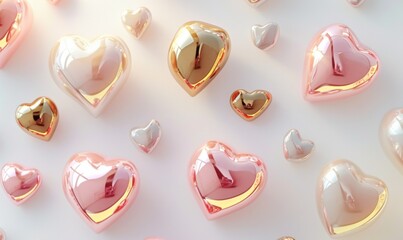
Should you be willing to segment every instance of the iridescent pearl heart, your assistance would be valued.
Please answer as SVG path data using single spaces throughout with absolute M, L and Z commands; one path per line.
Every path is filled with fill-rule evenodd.
M 264 3 L 265 2 L 267 1 L 265 0 L 247 0 L 248 3 L 253 6 L 258 6 Z
M 379 70 L 379 60 L 375 53 L 360 44 L 351 30 L 346 25 L 331 25 L 318 34 L 315 38 L 306 55 L 304 84 L 303 93 L 306 99 L 310 101 L 331 99 L 348 96 L 359 93 L 372 83 Z
M 364 0 L 348 0 L 346 1 L 352 5 L 352 6 L 357 7 L 364 3 L 366 1 Z
M 257 90 L 250 93 L 244 90 L 237 90 L 233 92 L 230 98 L 230 104 L 233 110 L 241 117 L 245 120 L 250 121 L 254 120 L 262 114 L 268 107 L 272 101 L 272 97 L 270 93 L 266 91 L 262 90 Z
M 124 11 L 121 18 L 123 24 L 126 30 L 132 34 L 137 38 L 141 38 L 141 37 L 148 27 L 151 22 L 152 18 L 151 12 L 147 9 L 147 8 L 143 7 L 136 10 L 138 11 L 126 10 Z
M 119 159 L 113 160 L 106 160 L 101 156 L 94 153 L 80 153 L 74 155 L 68 162 L 65 168 L 63 180 L 63 187 L 66 197 L 70 203 L 80 214 L 83 219 L 92 227 L 94 231 L 99 232 L 103 230 L 127 211 L 134 201 L 139 188 L 139 177 L 136 169 L 134 165 L 127 161 Z
M 308 159 L 312 153 L 314 149 L 314 144 L 312 141 L 308 140 L 303 140 L 300 135 L 297 129 L 291 129 L 286 135 L 284 138 L 283 145 L 283 151 L 284 155 L 287 160 L 295 162 L 299 162 Z
M 382 146 L 387 155 L 396 162 L 402 171 L 403 169 L 403 113 L 403 109 L 396 109 L 387 113 L 384 117 L 381 124 L 380 131 L 380 138 Z
M 149 153 L 155 148 L 159 141 L 161 136 L 161 130 L 160 125 L 157 120 L 153 120 L 144 128 L 138 128 L 132 129 L 131 133 L 130 134 L 131 139 L 143 152 L 148 153 Z
M 172 42 L 169 50 L 168 59 L 169 67 L 172 74 L 181 87 L 191 96 L 195 96 L 209 84 L 219 73 L 226 63 L 230 53 L 230 39 L 228 33 L 223 29 L 207 23 L 193 21 L 184 24 L 177 32 Z
M 388 191 L 386 185 L 379 179 L 365 175 L 356 165 L 349 161 L 345 160 L 338 160 L 331 163 L 324 168 L 320 176 L 317 186 L 317 197 L 319 213 L 325 228 L 331 236 L 338 236 L 356 231 L 367 225 L 376 219 L 383 209 L 386 204 L 388 196 Z
M 50 55 L 50 69 L 54 80 L 59 87 L 78 101 L 94 116 L 98 116 L 124 83 L 129 76 L 131 65 L 131 58 L 130 53 L 125 43 L 117 38 L 110 36 L 102 36 L 91 42 L 88 41 L 78 36 L 67 36 L 60 39 L 53 48 Z
M 266 178 L 266 171 L 264 163 L 258 157 L 248 154 L 236 154 L 227 146 L 219 142 L 213 141 L 209 141 L 196 152 L 191 160 L 190 175 L 191 186 L 202 209 L 208 219 L 213 219 L 233 212 L 250 204 L 261 192 L 265 186 Z
M 273 47 L 277 42 L 279 34 L 279 27 L 277 23 L 269 23 L 267 24 L 262 26 L 260 25 L 256 25 L 252 26 L 251 32 L 252 38 L 254 45 L 260 49 L 265 50 L 267 50 Z
M 30 8 L 28 4 L 25 0 L 2 0 L 0 3 L 0 62 L 0 68 L 4 67 L 7 62 L 12 55 L 18 47 L 30 29 L 32 24 L 32 13 Z
M 14 203 L 18 205 L 23 203 L 33 196 L 37 191 L 41 184 L 41 179 L 39 171 L 36 169 L 29 169 L 22 166 L 14 163 L 10 163 L 3 166 L 1 173 L 2 183 L 5 190 L 8 195 Z
M 23 130 L 29 134 L 42 140 L 49 141 L 53 135 L 58 123 L 58 111 L 56 106 L 52 100 L 46 97 L 40 97 L 35 100 L 30 104 L 25 103 L 19 106 L 16 111 L 16 120 L 19 125 Z

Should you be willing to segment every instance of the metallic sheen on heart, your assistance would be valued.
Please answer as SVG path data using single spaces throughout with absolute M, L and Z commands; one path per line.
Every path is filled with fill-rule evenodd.
M 144 128 L 133 128 L 130 134 L 130 137 L 134 144 L 136 144 L 139 148 L 141 150 L 146 153 L 149 153 L 155 148 L 159 141 L 161 137 L 161 130 L 159 122 L 155 120 L 151 120 L 149 124 Z
M 230 104 L 233 110 L 242 118 L 247 121 L 251 121 L 255 119 L 261 115 L 270 105 L 272 100 L 272 95 L 268 92 L 264 90 L 256 90 L 250 93 L 244 90 L 240 89 L 233 92 L 230 98 Z
M 380 131 L 380 138 L 382 146 L 385 152 L 389 157 L 391 159 L 396 163 L 400 170 L 403 170 L 403 109 L 394 109 L 386 114 L 383 119 L 381 124 Z
M 151 12 L 146 8 L 142 7 L 135 11 L 129 10 L 125 10 L 122 14 L 121 20 L 126 30 L 136 37 L 137 38 L 141 38 L 141 37 L 148 27 L 150 25 L 152 18 Z

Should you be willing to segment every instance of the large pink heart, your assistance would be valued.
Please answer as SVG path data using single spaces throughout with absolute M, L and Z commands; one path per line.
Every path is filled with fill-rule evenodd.
M 264 163 L 255 156 L 247 154 L 236 154 L 227 146 L 219 142 L 214 141 L 210 141 L 197 151 L 191 160 L 190 177 L 192 187 L 195 191 L 197 197 L 207 218 L 210 219 L 216 218 L 230 213 L 248 205 L 258 196 L 264 187 L 266 180 L 266 172 Z
M 64 191 L 67 198 L 71 204 L 80 214 L 83 218 L 96 232 L 100 232 L 108 226 L 125 212 L 126 212 L 133 202 L 138 191 L 139 187 L 139 179 L 137 171 L 133 164 L 124 160 L 112 160 L 106 161 L 103 157 L 93 153 L 80 153 L 74 155 L 66 165 L 63 182 Z
M 374 52 L 366 48 L 362 47 L 352 32 L 347 26 L 341 25 L 331 25 L 323 31 L 315 38 L 311 47 L 309 48 L 306 60 L 305 78 L 304 95 L 306 99 L 312 101 L 326 99 L 331 99 L 350 95 L 358 93 L 372 83 L 379 69 L 379 60 Z
M 0 2 L 0 68 L 4 67 L 4 66 L 15 51 L 24 37 L 27 33 L 31 26 L 32 22 L 32 15 L 31 10 L 28 4 L 25 0 L 4 0 Z

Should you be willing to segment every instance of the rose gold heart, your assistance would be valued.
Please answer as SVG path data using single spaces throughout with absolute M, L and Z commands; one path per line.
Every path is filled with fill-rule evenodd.
M 255 156 L 247 154 L 236 154 L 227 146 L 219 142 L 213 141 L 208 142 L 195 153 L 191 160 L 190 177 L 191 185 L 202 208 L 207 218 L 210 219 L 216 218 L 230 213 L 248 205 L 260 194 L 265 185 L 266 179 L 266 171 L 264 163 Z
M 341 235 L 356 231 L 374 221 L 381 212 L 386 204 L 388 196 L 388 191 L 386 185 L 379 179 L 365 175 L 356 165 L 349 161 L 345 160 L 337 160 L 325 167 L 319 179 L 317 191 L 319 213 L 322 219 L 326 229 L 330 235 Z
M 65 168 L 63 183 L 64 191 L 67 198 L 71 204 L 80 214 L 83 218 L 96 232 L 100 232 L 120 217 L 123 213 L 127 211 L 133 202 L 137 194 L 139 187 L 139 179 L 137 171 L 133 164 L 124 160 L 111 160 L 107 161 L 101 156 L 94 153 L 80 153 L 74 155 L 68 162 Z
M 18 164 L 10 163 L 5 165 L 2 169 L 1 175 L 2 179 L 3 186 L 7 194 L 10 196 L 11 200 L 18 205 L 23 203 L 35 194 L 40 186 L 41 182 L 40 172 L 36 169 L 29 169 L 22 166 Z
M 4 67 L 8 60 L 18 47 L 23 39 L 26 35 L 30 28 L 32 23 L 32 15 L 31 10 L 28 4 L 25 0 L 2 0 L 0 3 L 0 68 Z
M 350 29 L 344 25 L 331 25 L 319 34 L 314 40 L 312 45 L 309 49 L 306 60 L 304 96 L 309 100 L 323 100 L 353 95 L 360 92 L 372 83 L 379 69 L 379 60 L 374 52 L 366 48 L 362 47 Z

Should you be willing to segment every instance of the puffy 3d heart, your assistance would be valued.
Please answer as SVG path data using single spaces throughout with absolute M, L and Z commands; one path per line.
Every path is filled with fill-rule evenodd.
M 245 120 L 250 121 L 254 120 L 258 117 L 267 109 L 270 104 L 272 100 L 272 95 L 268 92 L 264 90 L 256 90 L 250 93 L 244 90 L 240 89 L 233 92 L 230 98 L 230 104 L 233 110 L 241 117 Z
M 59 87 L 81 103 L 87 110 L 95 116 L 99 115 L 107 104 L 112 98 L 128 78 L 131 66 L 131 57 L 128 49 L 125 43 L 117 38 L 110 36 L 102 36 L 91 42 L 88 41 L 78 36 L 67 36 L 60 39 L 53 48 L 50 55 L 50 69 L 54 80 Z
M 2 0 L 0 3 L 0 68 L 4 67 L 4 66 L 15 51 L 29 30 L 31 26 L 32 22 L 32 15 L 31 10 L 28 4 L 25 0 Z
M 264 187 L 266 180 L 266 170 L 263 162 L 255 156 L 247 154 L 236 154 L 227 146 L 219 142 L 213 141 L 208 142 L 195 153 L 191 161 L 190 176 L 191 185 L 202 208 L 205 214 L 208 219 L 213 219 L 230 213 L 248 205 L 259 195 Z
M 193 21 L 186 23 L 178 30 L 171 44 L 168 56 L 169 68 L 174 77 L 181 87 L 185 89 L 190 96 L 195 96 L 209 84 L 223 68 L 230 54 L 230 39 L 228 34 L 225 30 L 213 25 L 206 23 Z
M 319 213 L 326 229 L 331 236 L 339 236 L 343 234 L 350 233 L 360 229 L 377 218 L 386 204 L 388 196 L 388 191 L 386 185 L 379 179 L 365 175 L 356 165 L 349 161 L 345 160 L 338 160 L 331 163 L 323 169 L 318 182 L 317 189 L 317 196 Z
M 380 131 L 380 138 L 382 146 L 387 155 L 397 163 L 401 170 L 403 170 L 403 113 L 403 109 L 396 109 L 387 113 L 384 117 L 381 124 Z
M 1 175 L 3 186 L 7 194 L 10 196 L 11 200 L 18 205 L 23 203 L 27 200 L 34 195 L 39 188 L 41 183 L 41 179 L 38 169 L 28 169 L 18 164 L 11 163 L 13 164 L 7 164 L 2 168 Z
M 83 218 L 96 232 L 100 232 L 108 226 L 128 210 L 134 200 L 139 188 L 139 177 L 135 166 L 130 162 L 123 160 L 110 160 L 106 161 L 103 157 L 93 153 L 80 153 L 74 155 L 68 162 L 65 168 L 63 183 L 64 192 L 71 205 L 78 211 Z
M 361 92 L 363 90 L 372 83 L 379 69 L 379 60 L 374 52 L 364 47 L 360 44 L 351 30 L 346 25 L 331 25 L 317 35 L 309 49 L 306 57 L 305 76 L 305 85 L 303 89 L 303 93 L 306 99 L 310 101 L 330 99 L 347 96 Z

